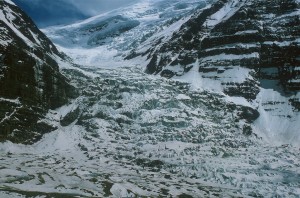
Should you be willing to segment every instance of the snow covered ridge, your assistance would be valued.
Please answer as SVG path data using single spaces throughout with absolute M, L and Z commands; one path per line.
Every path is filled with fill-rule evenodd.
M 50 127 L 40 125 L 39 127 L 36 122 L 45 112 L 49 108 L 57 107 L 68 101 L 68 97 L 73 88 L 67 83 L 67 79 L 60 73 L 57 59 L 62 59 L 63 55 L 59 52 L 49 39 L 39 30 L 29 17 L 16 6 L 9 1 L 1 1 L 0 6 L 0 28 L 1 32 L 0 37 L 0 107 L 0 139 L 9 139 L 18 142 L 23 142 L 30 141 L 41 135 L 41 131 L 49 131 Z M 18 99 L 19 102 L 11 103 Z
M 186 21 L 185 17 L 192 13 L 197 6 L 202 7 L 206 5 L 205 1 L 191 0 L 178 1 L 176 0 L 158 0 L 154 1 L 146 0 L 139 0 L 129 6 L 123 7 L 109 12 L 98 15 L 77 23 L 65 26 L 49 27 L 43 30 L 51 39 L 55 43 L 65 48 L 88 48 L 89 50 L 104 46 L 118 50 L 120 53 L 124 53 L 124 50 L 130 50 L 136 48 L 139 44 L 144 42 L 151 36 L 160 31 L 169 29 L 169 33 L 175 29 L 173 28 L 179 28 L 182 23 Z M 168 27 L 173 24 L 172 28 Z

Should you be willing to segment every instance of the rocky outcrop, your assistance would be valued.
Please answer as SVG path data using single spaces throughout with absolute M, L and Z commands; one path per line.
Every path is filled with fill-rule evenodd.
M 43 118 L 44 113 L 50 108 L 54 109 L 66 103 L 69 97 L 75 94 L 74 88 L 69 84 L 67 79 L 59 72 L 59 66 L 56 60 L 63 57 L 47 37 L 37 28 L 29 17 L 15 5 L 9 1 L 0 1 L 0 27 L 1 31 L 0 38 L 0 115 L 0 139 L 6 139 L 18 142 L 28 143 L 40 137 L 44 133 L 52 129 L 52 127 L 37 121 Z

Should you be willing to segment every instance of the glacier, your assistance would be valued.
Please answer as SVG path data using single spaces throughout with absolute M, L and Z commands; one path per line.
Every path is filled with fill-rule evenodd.
M 251 102 L 242 97 L 229 96 L 223 93 L 221 83 L 213 78 L 203 78 L 197 69 L 198 62 L 193 63 L 194 67 L 182 76 L 176 76 L 170 79 L 145 73 L 145 67 L 149 62 L 146 56 L 123 60 L 136 48 L 140 53 L 149 50 L 150 46 L 156 47 L 162 42 L 167 42 L 180 27 L 191 18 L 195 10 L 209 7 L 213 1 L 183 0 L 139 0 L 131 5 L 119 8 L 70 25 L 48 27 L 42 30 L 56 45 L 58 49 L 71 57 L 72 62 L 56 57 L 62 71 L 81 92 L 80 96 L 62 107 L 49 111 L 44 121 L 58 129 L 46 135 L 40 141 L 32 145 L 14 144 L 10 142 L 0 143 L 0 197 L 124 197 L 300 197 L 300 161 L 299 112 L 293 111 L 292 107 L 287 105 L 288 99 L 272 89 L 261 88 L 256 100 Z M 254 132 L 249 134 L 239 128 L 249 121 L 239 115 L 248 113 L 252 107 L 262 114 L 253 122 Z M 251 71 L 247 68 L 238 68 L 220 74 L 223 78 L 243 82 Z M 226 7 L 207 23 L 209 27 L 225 17 Z M 239 58 L 235 55 L 222 55 L 207 57 L 208 60 L 232 59 Z M 274 109 L 274 105 L 267 102 L 271 99 L 279 102 L 272 113 L 265 111 L 265 104 Z M 272 116 L 272 114 L 292 115 L 292 118 Z M 176 66 L 171 68 L 182 74 L 182 68 Z M 248 57 L 254 57 L 258 54 L 252 53 Z M 63 124 L 61 120 L 67 120 L 67 124 Z M 280 133 L 288 130 L 292 133 Z M 295 97 L 300 98 L 299 92 Z

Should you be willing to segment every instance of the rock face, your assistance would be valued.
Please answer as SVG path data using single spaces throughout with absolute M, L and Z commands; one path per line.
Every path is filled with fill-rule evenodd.
M 46 110 L 50 108 L 56 108 L 64 104 L 68 101 L 68 97 L 74 95 L 75 91 L 73 87 L 68 84 L 67 80 L 59 71 L 59 67 L 56 58 L 63 58 L 63 55 L 58 52 L 56 48 L 51 42 L 34 24 L 30 18 L 15 5 L 9 1 L 1 1 L 0 4 L 0 64 L 0 139 L 6 139 L 18 142 L 28 143 L 40 137 L 43 133 L 52 129 L 51 127 L 41 122 L 37 123 L 38 120 L 42 118 Z
M 190 70 L 194 63 L 199 59 L 199 72 L 203 73 L 203 78 L 214 78 L 228 70 L 235 70 L 235 66 L 253 69 L 257 72 L 254 76 L 262 80 L 266 79 L 271 80 L 279 80 L 284 88 L 295 90 L 299 90 L 299 67 L 300 63 L 299 56 L 300 49 L 299 42 L 300 35 L 299 2 L 295 0 L 267 1 L 234 0 L 221 0 L 203 10 L 198 11 L 190 20 L 183 25 L 179 31 L 174 33 L 170 41 L 159 46 L 158 50 L 152 50 L 149 56 L 151 60 L 147 67 L 147 72 L 169 77 L 182 74 Z M 255 98 L 256 92 L 251 89 L 248 95 L 245 88 L 256 84 L 249 79 L 241 83 L 227 82 L 223 84 L 226 92 L 232 95 L 241 95 L 251 99 Z
M 138 56 L 147 56 L 148 64 L 145 71 L 150 74 L 157 74 L 169 78 L 181 76 L 187 78 L 196 72 L 202 88 L 223 93 L 229 97 L 242 98 L 252 104 L 253 110 L 259 109 L 259 113 L 268 116 L 262 123 L 274 126 L 274 130 L 262 125 L 261 130 L 267 130 L 271 133 L 275 130 L 290 131 L 296 134 L 297 129 L 283 129 L 276 122 L 284 122 L 291 127 L 292 117 L 298 119 L 299 104 L 300 76 L 300 4 L 298 0 L 219 0 L 203 9 L 199 9 L 176 31 L 168 39 L 164 36 L 153 38 L 151 43 L 131 52 L 126 58 L 130 59 Z
M 299 39 L 300 35 L 299 2 L 294 0 L 271 1 L 231 0 L 221 0 L 203 9 L 199 10 L 183 25 L 179 31 L 175 32 L 168 42 L 160 43 L 143 54 L 147 54 L 150 60 L 146 70 L 147 73 L 156 74 L 167 77 L 180 76 L 184 74 L 194 67 L 199 67 L 199 71 L 203 78 L 212 79 L 222 79 L 221 82 L 224 92 L 232 96 L 241 96 L 251 100 L 255 99 L 259 91 L 259 83 L 262 87 L 267 86 L 265 81 L 279 81 L 285 91 L 292 90 L 300 90 L 300 77 L 299 68 L 300 62 L 299 51 L 300 53 Z M 250 74 L 247 78 L 242 77 L 245 73 Z M 142 52 L 135 52 L 135 54 L 142 54 Z M 230 79 L 226 79 L 229 75 L 231 72 Z M 234 76 L 234 73 L 241 76 Z M 248 72 L 252 69 L 252 73 Z

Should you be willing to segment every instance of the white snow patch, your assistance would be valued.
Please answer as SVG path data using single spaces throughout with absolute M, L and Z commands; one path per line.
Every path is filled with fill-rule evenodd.
M 239 35 L 252 34 L 257 34 L 258 32 L 258 30 L 248 30 L 246 31 L 239 31 L 235 33 L 235 35 Z
M 227 54 L 223 53 L 218 55 L 213 56 L 209 56 L 202 59 L 202 62 L 207 61 L 225 60 L 236 60 L 246 58 L 257 58 L 259 57 L 259 53 L 255 52 L 254 52 L 250 54 L 237 55 L 233 54 Z
M 2 20 L 11 30 L 15 32 L 15 34 L 23 40 L 28 46 L 33 47 L 34 45 L 27 37 L 22 34 L 14 24 L 13 19 L 15 19 L 15 16 L 12 14 L 14 13 L 9 7 L 5 6 L 3 10 L 0 10 L 0 20 Z
M 29 29 L 29 31 L 36 42 L 37 44 L 41 46 L 42 45 L 37 35 L 34 33 Z
M 93 78 L 98 77 L 98 75 L 94 72 L 90 72 L 82 69 L 78 67 L 73 66 L 72 63 L 69 62 L 64 60 L 59 57 L 55 55 L 52 55 L 52 56 L 56 61 L 58 63 L 59 67 L 60 70 L 67 69 L 76 70 L 88 77 Z
M 77 107 L 78 109 L 78 105 L 74 102 L 71 103 L 71 104 L 63 106 L 55 110 L 59 113 L 59 114 L 62 118 L 63 117 L 67 115 L 68 113 L 74 111 Z
M 31 148 L 30 148 L 27 146 L 20 144 L 15 144 L 9 141 L 7 141 L 3 143 L 0 143 L 0 149 L 1 153 L 6 153 L 21 154 L 25 153 L 32 152 Z
M 289 103 L 289 98 L 282 96 L 277 92 L 271 89 L 261 89 L 261 91 L 257 97 L 256 101 L 258 102 L 259 106 L 260 117 L 258 119 L 254 124 L 256 130 L 258 134 L 263 136 L 265 140 L 271 143 L 276 145 L 287 144 L 292 144 L 300 147 L 300 121 L 300 112 L 294 111 L 292 106 Z M 294 97 L 300 98 L 299 93 Z
M 228 19 L 233 15 L 244 5 L 245 1 L 245 0 L 242 1 L 238 0 L 232 0 L 228 2 L 219 10 L 219 11 L 214 14 L 208 19 L 206 21 L 204 24 L 211 28 L 212 27 L 213 27 L 219 23 Z
M 181 100 L 190 100 L 192 99 L 188 96 L 184 94 L 178 94 L 180 95 L 176 96 L 176 99 Z
M 204 82 L 203 82 L 204 80 L 198 70 L 199 68 L 199 60 L 197 60 L 194 64 L 192 68 L 189 72 L 182 76 L 178 77 L 175 77 L 172 79 L 177 80 L 182 82 L 186 82 L 190 84 L 191 84 L 191 90 L 197 91 L 196 90 L 200 91 L 206 88 L 203 86 Z
M 17 104 L 21 104 L 19 98 L 15 99 L 9 99 L 1 97 L 0 96 L 0 101 L 3 101 L 12 103 Z
M 183 151 L 187 148 L 189 148 L 197 146 L 196 144 L 188 143 L 177 141 L 173 141 L 169 142 L 163 142 L 155 145 L 151 144 L 147 144 L 143 145 L 142 149 L 148 152 L 154 152 L 154 153 L 160 150 L 170 149 L 176 151 L 174 152 L 179 153 Z
M 235 44 L 225 45 L 221 46 L 212 48 L 205 49 L 206 53 L 207 52 L 215 50 L 230 49 L 234 49 L 238 48 L 245 49 L 254 48 L 258 46 L 259 45 L 261 44 L 257 43 L 246 43 L 248 44 L 242 43 L 233 43 Z
M 277 41 L 266 41 L 262 44 L 269 45 L 274 45 L 274 44 L 279 46 L 282 47 L 289 46 L 293 43 L 297 43 L 300 44 L 300 38 L 297 38 L 297 39 L 290 41 L 281 41 L 283 42 Z
M 75 126 L 67 127 L 68 128 L 61 127 L 57 130 L 49 134 L 46 134 L 40 142 L 39 142 L 32 146 L 38 151 L 44 153 L 59 152 L 57 153 L 67 154 L 68 151 L 74 150 L 78 150 L 78 143 L 82 141 L 83 136 L 82 131 L 85 131 L 84 130 L 81 126 L 73 125 Z
M 132 197 L 133 195 L 132 193 L 128 193 L 126 188 L 123 185 L 119 184 L 115 183 L 117 184 L 114 184 L 110 190 L 110 192 L 114 195 L 112 196 L 120 198 L 123 197 Z
M 124 63 L 121 57 L 116 57 L 119 55 L 117 50 L 115 49 L 109 49 L 105 46 L 96 47 L 91 49 L 83 48 L 68 48 L 57 45 L 57 48 L 62 51 L 63 51 L 69 55 L 76 64 L 88 66 L 92 67 L 107 68 L 115 67 L 119 66 L 118 62 Z M 66 68 L 66 64 L 61 65 L 64 66 L 61 68 Z
M 253 104 L 252 104 L 243 97 L 233 97 L 226 95 L 225 98 L 226 101 L 230 103 L 231 102 L 235 104 L 249 107 L 253 107 Z

